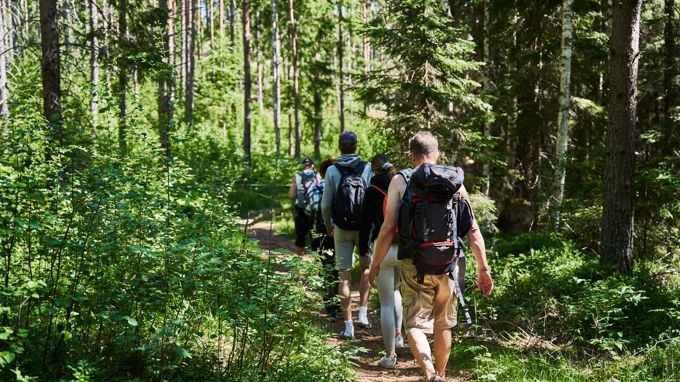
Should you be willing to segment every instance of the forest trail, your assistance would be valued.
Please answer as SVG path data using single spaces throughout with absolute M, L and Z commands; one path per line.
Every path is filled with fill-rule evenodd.
M 357 382 L 419 382 L 423 380 L 420 369 L 407 348 L 397 349 L 398 362 L 396 368 L 392 370 L 383 369 L 378 366 L 378 362 L 384 353 L 380 325 L 379 312 L 370 309 L 374 302 L 370 302 L 369 307 L 369 317 L 372 327 L 368 329 L 361 329 L 355 326 L 355 339 L 349 342 L 340 339 L 338 335 L 344 328 L 342 319 L 338 316 L 335 322 L 331 323 L 325 316 L 319 315 L 320 324 L 333 334 L 329 339 L 330 343 L 342 345 L 349 344 L 366 349 L 351 358 L 356 365 Z M 295 250 L 294 242 L 284 234 L 277 233 L 269 212 L 261 212 L 256 214 L 250 213 L 248 219 L 243 219 L 238 222 L 245 227 L 247 220 L 248 224 L 246 231 L 248 237 L 257 240 L 261 249 L 281 253 L 291 253 Z M 351 291 L 353 315 L 355 319 L 359 305 L 358 280 L 354 280 Z M 448 376 L 446 381 L 453 382 L 464 382 L 466 378 L 460 376 L 458 371 L 456 377 Z

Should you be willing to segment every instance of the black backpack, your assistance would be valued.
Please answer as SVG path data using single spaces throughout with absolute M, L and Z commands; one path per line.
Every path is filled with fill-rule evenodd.
M 335 164 L 336 169 L 340 172 L 341 178 L 337 190 L 332 210 L 332 217 L 335 225 L 341 229 L 350 230 L 358 230 L 360 226 L 361 211 L 366 187 L 362 176 L 367 162 L 360 161 L 354 168 L 349 168 Z
M 458 256 L 463 247 L 462 242 L 458 236 L 458 210 L 461 197 L 458 191 L 463 183 L 463 170 L 456 167 L 428 164 L 423 164 L 416 171 L 408 170 L 400 172 L 407 182 L 407 186 L 400 203 L 398 220 L 399 246 L 399 259 L 412 258 L 417 270 L 419 282 L 422 282 L 424 275 L 431 274 L 435 275 L 449 273 L 454 270 Z
M 300 176 L 300 182 L 297 186 L 298 190 L 295 205 L 300 208 L 305 209 L 308 202 L 308 193 L 309 189 L 319 184 L 316 172 L 308 172 L 302 171 L 297 174 Z

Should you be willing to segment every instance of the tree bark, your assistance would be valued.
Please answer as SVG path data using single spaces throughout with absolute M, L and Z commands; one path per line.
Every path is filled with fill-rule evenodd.
M 91 111 L 94 124 L 96 125 L 97 121 L 98 107 L 99 83 L 99 75 L 98 52 L 99 44 L 97 35 L 98 21 L 98 11 L 96 3 L 96 0 L 88 0 L 90 15 L 89 26 L 91 38 L 90 45 L 90 70 L 92 86 Z
M 263 125 L 264 108 L 263 99 L 263 77 L 262 50 L 261 48 L 262 44 L 258 46 L 258 42 L 260 42 L 260 24 L 259 11 L 255 19 L 255 25 L 254 48 L 256 51 L 256 60 L 257 66 L 256 70 L 258 91 L 257 95 L 258 103 L 258 127 L 261 129 Z
M 224 0 L 219 0 L 219 5 L 218 3 L 219 11 L 219 32 L 220 42 L 222 42 L 223 41 L 225 29 L 224 28 L 225 11 L 224 4 Z
M 606 143 L 603 213 L 601 241 L 601 264 L 608 266 L 613 266 L 621 273 L 631 273 L 633 266 L 634 189 L 635 151 L 636 129 L 635 130 L 637 81 L 638 67 L 641 0 L 615 0 L 613 4 L 612 31 L 610 53 L 610 99 L 609 116 Z
M 280 54 L 280 44 L 276 0 L 272 0 L 272 42 L 273 52 L 272 65 L 273 87 L 273 113 L 275 136 L 276 152 L 280 155 L 281 147 L 280 111 L 280 78 L 279 74 Z
M 321 159 L 321 153 L 320 148 L 322 136 L 323 120 L 323 100 L 320 87 L 320 77 L 318 71 L 315 71 L 314 76 L 314 110 L 315 114 L 314 123 L 314 154 L 316 159 L 319 160 Z
M 366 35 L 364 35 L 363 40 L 363 47 L 364 69 L 364 75 L 368 75 L 371 69 L 371 48 L 370 41 Z M 365 0 L 362 4 L 362 17 L 365 24 L 369 24 L 369 9 L 372 3 L 372 0 Z
M 59 35 L 58 23 L 57 0 L 40 0 L 41 51 L 42 53 L 41 66 L 43 109 L 44 116 L 48 123 L 48 135 L 47 133 L 48 144 L 46 150 L 46 159 L 51 160 L 51 150 L 55 140 L 63 147 L 65 137 L 62 126 L 61 105 L 60 68 Z
M 212 51 L 215 47 L 214 42 L 214 4 L 213 0 L 206 0 L 206 2 L 209 2 L 208 12 L 209 22 L 210 43 L 210 47 Z
M 196 10 L 197 0 L 191 0 L 191 3 L 187 3 L 187 8 L 186 19 L 188 23 L 187 26 L 187 32 L 188 44 L 186 77 L 185 80 L 186 93 L 185 100 L 185 120 L 189 125 L 193 124 L 194 91 L 195 69 L 196 45 Z
M 343 20 L 343 1 L 341 0 L 338 6 L 339 17 L 338 24 L 338 43 L 337 47 L 338 55 L 339 84 L 339 115 L 340 127 L 341 133 L 345 131 L 345 112 L 344 97 L 345 99 L 344 91 L 344 49 Z
M 235 52 L 235 8 L 236 8 L 235 4 L 235 0 L 230 0 L 229 24 L 230 30 L 230 43 L 232 52 Z
M 573 0 L 563 0 L 562 31 L 561 79 L 560 82 L 560 108 L 558 118 L 558 126 L 556 148 L 556 166 L 555 181 L 553 189 L 551 212 L 551 218 L 553 226 L 557 231 L 560 225 L 560 212 L 563 200 L 566 171 L 567 154 L 569 137 L 570 92 L 571 76 L 572 46 L 573 24 Z
M 297 30 L 294 9 L 294 0 L 289 0 L 289 8 L 291 48 L 292 59 L 293 81 L 294 113 L 295 150 L 294 154 L 297 159 L 301 159 L 301 132 L 299 118 L 299 109 L 300 105 L 299 98 L 299 74 L 298 63 L 297 40 Z
M 6 25 L 6 6 L 3 0 L 0 0 L 0 117 L 4 120 L 3 123 L 5 126 L 3 132 L 6 137 L 8 133 L 6 123 L 9 115 L 8 102 L 7 73 L 7 49 L 4 38 L 7 30 Z
M 123 153 L 127 150 L 126 131 L 126 102 L 127 80 L 127 75 L 128 69 L 126 59 L 121 57 L 119 65 L 119 81 L 118 85 L 119 97 L 119 110 L 118 133 L 119 150 Z M 120 0 L 119 19 L 119 41 L 122 42 L 127 39 L 127 0 Z
M 243 37 L 244 71 L 244 156 L 247 167 L 250 167 L 252 163 L 251 152 L 251 83 L 250 52 L 250 0 L 243 0 L 242 7 L 243 5 Z M 233 12 L 232 14 L 232 21 L 233 19 Z
M 172 36 L 174 32 L 174 0 L 160 0 L 160 8 L 166 10 L 168 15 L 166 27 L 163 38 L 164 42 L 164 53 L 169 63 L 168 67 L 163 73 L 159 81 L 158 115 L 160 144 L 164 151 L 167 158 L 171 156 L 171 145 L 169 136 L 171 124 L 173 117 L 173 104 L 172 100 L 173 92 L 173 61 L 174 42 Z
M 485 91 L 491 93 L 491 71 L 493 66 L 491 61 L 490 50 L 490 28 L 491 30 L 490 19 L 489 0 L 484 0 L 483 5 L 483 20 L 484 24 L 483 29 L 483 61 L 485 64 L 483 84 Z M 489 162 L 485 161 L 482 166 L 482 170 L 483 176 L 486 180 L 483 191 L 486 196 L 489 196 L 491 183 L 491 174 Z M 491 123 L 485 120 L 483 127 L 483 134 L 488 140 L 491 135 Z
M 188 1 L 192 0 L 181 0 L 180 21 L 180 26 L 181 30 L 180 33 L 181 37 L 180 56 L 180 72 L 179 85 L 178 87 L 180 98 L 184 95 L 187 67 L 188 37 L 188 25 L 189 25 L 187 16 L 188 12 Z
M 678 105 L 678 91 L 677 86 L 674 81 L 677 75 L 677 69 L 675 61 L 678 56 L 676 42 L 676 36 L 674 28 L 674 12 L 676 12 L 674 0 L 665 0 L 664 5 L 665 14 L 664 41 L 664 76 L 663 80 L 664 84 L 664 150 L 664 155 L 671 155 L 677 141 L 675 136 L 677 133 L 674 128 L 678 124 L 673 118 L 673 111 Z

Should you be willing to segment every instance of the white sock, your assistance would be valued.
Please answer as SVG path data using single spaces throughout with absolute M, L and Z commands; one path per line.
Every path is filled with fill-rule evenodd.
M 345 325 L 345 329 L 344 334 L 345 336 L 349 336 L 353 337 L 354 335 L 354 331 L 353 322 L 351 319 L 349 320 L 344 321 Z
M 367 320 L 367 306 L 360 306 L 359 309 L 359 313 L 358 317 L 360 322 L 366 322 Z

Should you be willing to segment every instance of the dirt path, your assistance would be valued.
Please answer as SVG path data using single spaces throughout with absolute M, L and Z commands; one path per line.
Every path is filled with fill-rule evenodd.
M 338 335 L 344 328 L 341 317 L 337 317 L 336 322 L 332 323 L 326 318 L 320 317 L 320 324 L 336 335 L 329 339 L 329 342 L 340 345 L 349 344 L 367 349 L 367 352 L 359 353 L 351 360 L 357 364 L 357 382 L 376 382 L 381 381 L 419 382 L 424 379 L 417 364 L 414 360 L 408 348 L 397 349 L 398 362 L 396 368 L 392 370 L 383 369 L 378 366 L 378 362 L 383 355 L 384 351 L 380 327 L 379 315 L 377 311 L 369 311 L 369 320 L 373 326 L 369 329 L 361 329 L 355 326 L 355 339 L 351 341 L 341 340 Z M 286 236 L 272 231 L 271 216 L 260 216 L 253 220 L 248 219 L 247 233 L 249 237 L 257 239 L 262 249 L 284 253 L 295 251 L 294 243 Z M 359 304 L 358 279 L 352 287 L 352 307 L 355 319 Z M 465 378 L 454 378 L 450 376 L 446 379 L 451 382 L 465 381 Z M 239 223 L 245 226 L 246 218 Z

